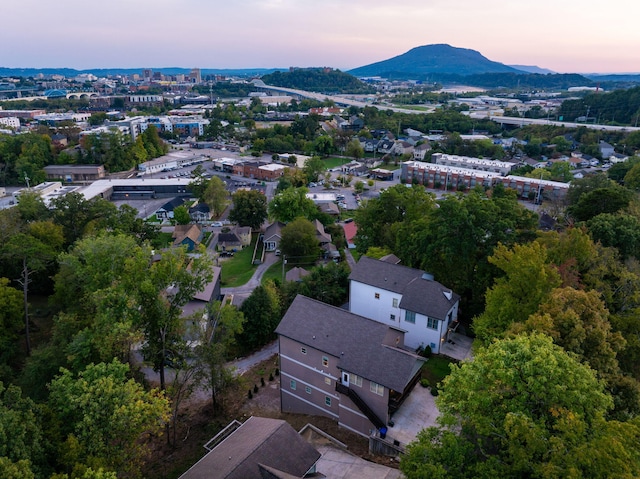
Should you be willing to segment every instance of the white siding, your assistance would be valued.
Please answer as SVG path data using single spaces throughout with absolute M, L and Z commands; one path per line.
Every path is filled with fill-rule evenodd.
M 395 298 L 399 305 L 402 295 L 382 289 L 378 289 L 352 280 L 350 283 L 350 303 L 349 310 L 353 313 L 389 325 L 393 325 L 397 327 L 404 327 L 400 321 L 400 308 L 393 306 Z M 391 320 L 391 315 L 395 315 L 395 320 Z M 380 298 L 375 298 L 377 293 Z

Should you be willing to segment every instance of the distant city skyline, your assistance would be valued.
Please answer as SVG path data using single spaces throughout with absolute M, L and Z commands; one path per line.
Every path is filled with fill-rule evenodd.
M 468 0 L 404 0 L 394 3 L 387 0 L 316 1 L 304 0 L 183 0 L 113 0 L 109 2 L 24 0 L 2 4 L 0 67 L 21 68 L 154 68 L 170 67 L 228 69 L 327 66 L 347 70 L 400 55 L 417 46 L 439 43 L 476 50 L 489 59 L 506 64 L 533 65 L 560 73 L 640 73 L 640 30 L 636 27 L 640 12 L 640 2 L 633 0 L 613 0 L 604 3 L 591 0 L 539 0 L 535 3 L 498 0 L 479 2 Z

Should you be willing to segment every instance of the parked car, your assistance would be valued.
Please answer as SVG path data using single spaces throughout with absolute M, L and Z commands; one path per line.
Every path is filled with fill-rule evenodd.
M 213 227 L 222 227 L 223 225 L 223 223 L 218 221 L 216 222 L 214 222 L 210 225 Z

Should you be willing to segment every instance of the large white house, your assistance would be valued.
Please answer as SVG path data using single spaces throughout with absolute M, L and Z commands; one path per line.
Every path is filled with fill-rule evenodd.
M 350 273 L 350 312 L 405 331 L 405 346 L 415 348 L 430 346 L 433 353 L 439 353 L 441 345 L 448 339 L 448 334 L 457 325 L 459 301 L 460 297 L 450 289 L 435 281 L 431 275 L 423 271 L 392 263 L 363 256 Z

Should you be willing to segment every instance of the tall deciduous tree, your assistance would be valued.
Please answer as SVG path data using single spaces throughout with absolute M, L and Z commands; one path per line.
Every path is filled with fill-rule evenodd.
M 320 157 L 315 156 L 305 160 L 303 171 L 305 174 L 308 182 L 317 182 L 320 177 L 325 169 L 325 165 L 323 161 Z
M 268 209 L 269 214 L 273 219 L 287 223 L 299 217 L 310 219 L 315 218 L 318 213 L 318 209 L 312 200 L 305 196 L 309 189 L 303 188 L 288 188 L 277 194 L 269 204 Z
M 222 392 L 233 380 L 233 372 L 228 365 L 228 357 L 236 343 L 236 338 L 243 332 L 244 315 L 234 305 L 223 305 L 219 302 L 214 302 L 207 307 L 206 321 L 200 323 L 198 338 L 199 343 L 194 350 L 197 373 L 196 377 L 199 382 L 210 391 L 214 414 L 218 412 L 221 408 L 219 397 Z
M 273 282 L 268 281 L 257 287 L 252 293 L 243 303 L 240 309 L 245 318 L 245 322 L 243 326 L 243 331 L 239 338 L 240 346 L 245 350 L 250 351 L 261 347 L 274 337 L 274 331 L 282 317 L 281 304 L 278 291 Z
M 547 336 L 537 334 L 498 341 L 478 353 L 472 361 L 453 367 L 450 375 L 444 380 L 437 404 L 442 414 L 439 428 L 432 428 L 420 434 L 401 461 L 401 468 L 408 479 L 423 477 L 502 477 L 507 478 L 530 477 L 631 477 L 640 471 L 640 449 L 635 441 L 639 434 L 638 423 L 607 422 L 602 418 L 613 403 L 593 371 L 566 353 Z M 584 452 L 594 450 L 593 456 Z
M 267 201 L 265 195 L 259 191 L 253 190 L 240 190 L 232 195 L 233 203 L 233 207 L 229 214 L 229 219 L 237 223 L 242 226 L 249 226 L 254 230 L 259 230 L 261 226 L 267 218 Z
M 486 293 L 486 307 L 484 312 L 474 319 L 473 327 L 479 339 L 486 344 L 490 343 L 493 339 L 502 337 L 512 323 L 525 321 L 529 316 L 537 311 L 541 303 L 546 300 L 552 290 L 560 285 L 560 279 L 556 269 L 546 263 L 546 249 L 540 244 L 534 242 L 529 244 L 516 244 L 512 250 L 500 244 L 488 261 L 493 264 L 505 273 L 505 276 L 498 278 L 495 283 Z
M 166 388 L 165 369 L 168 355 L 180 349 L 184 340 L 182 334 L 184 327 L 181 317 L 183 307 L 212 280 L 213 263 L 211 258 L 204 253 L 194 258 L 187 255 L 183 248 L 164 251 L 159 259 L 150 266 L 144 279 L 140 282 L 138 291 L 140 308 L 140 326 L 144 332 L 145 342 L 143 352 L 146 359 L 152 362 L 154 369 L 159 371 L 161 388 Z
M 207 181 L 207 185 L 203 193 L 202 198 L 209 207 L 211 212 L 214 217 L 217 217 L 223 213 L 227 205 L 227 193 L 226 188 L 222 180 L 218 176 L 214 176 Z
M 303 264 L 313 264 L 319 256 L 320 250 L 318 239 L 316 236 L 316 228 L 313 223 L 304 218 L 297 218 L 282 228 L 280 246 L 283 254 L 288 258 L 290 263 Z
M 140 440 L 143 433 L 154 434 L 160 433 L 164 422 L 168 419 L 168 400 L 157 390 L 146 391 L 132 379 L 128 379 L 129 367 L 115 360 L 110 363 L 101 363 L 89 366 L 77 375 L 63 369 L 60 376 L 51 382 L 49 404 L 60 425 L 62 435 L 67 438 L 67 445 L 76 445 L 69 451 L 75 451 L 75 456 L 66 457 L 70 467 L 79 462 L 84 464 L 88 458 L 96 458 L 108 467 L 122 475 L 136 475 L 148 451 L 148 446 Z

